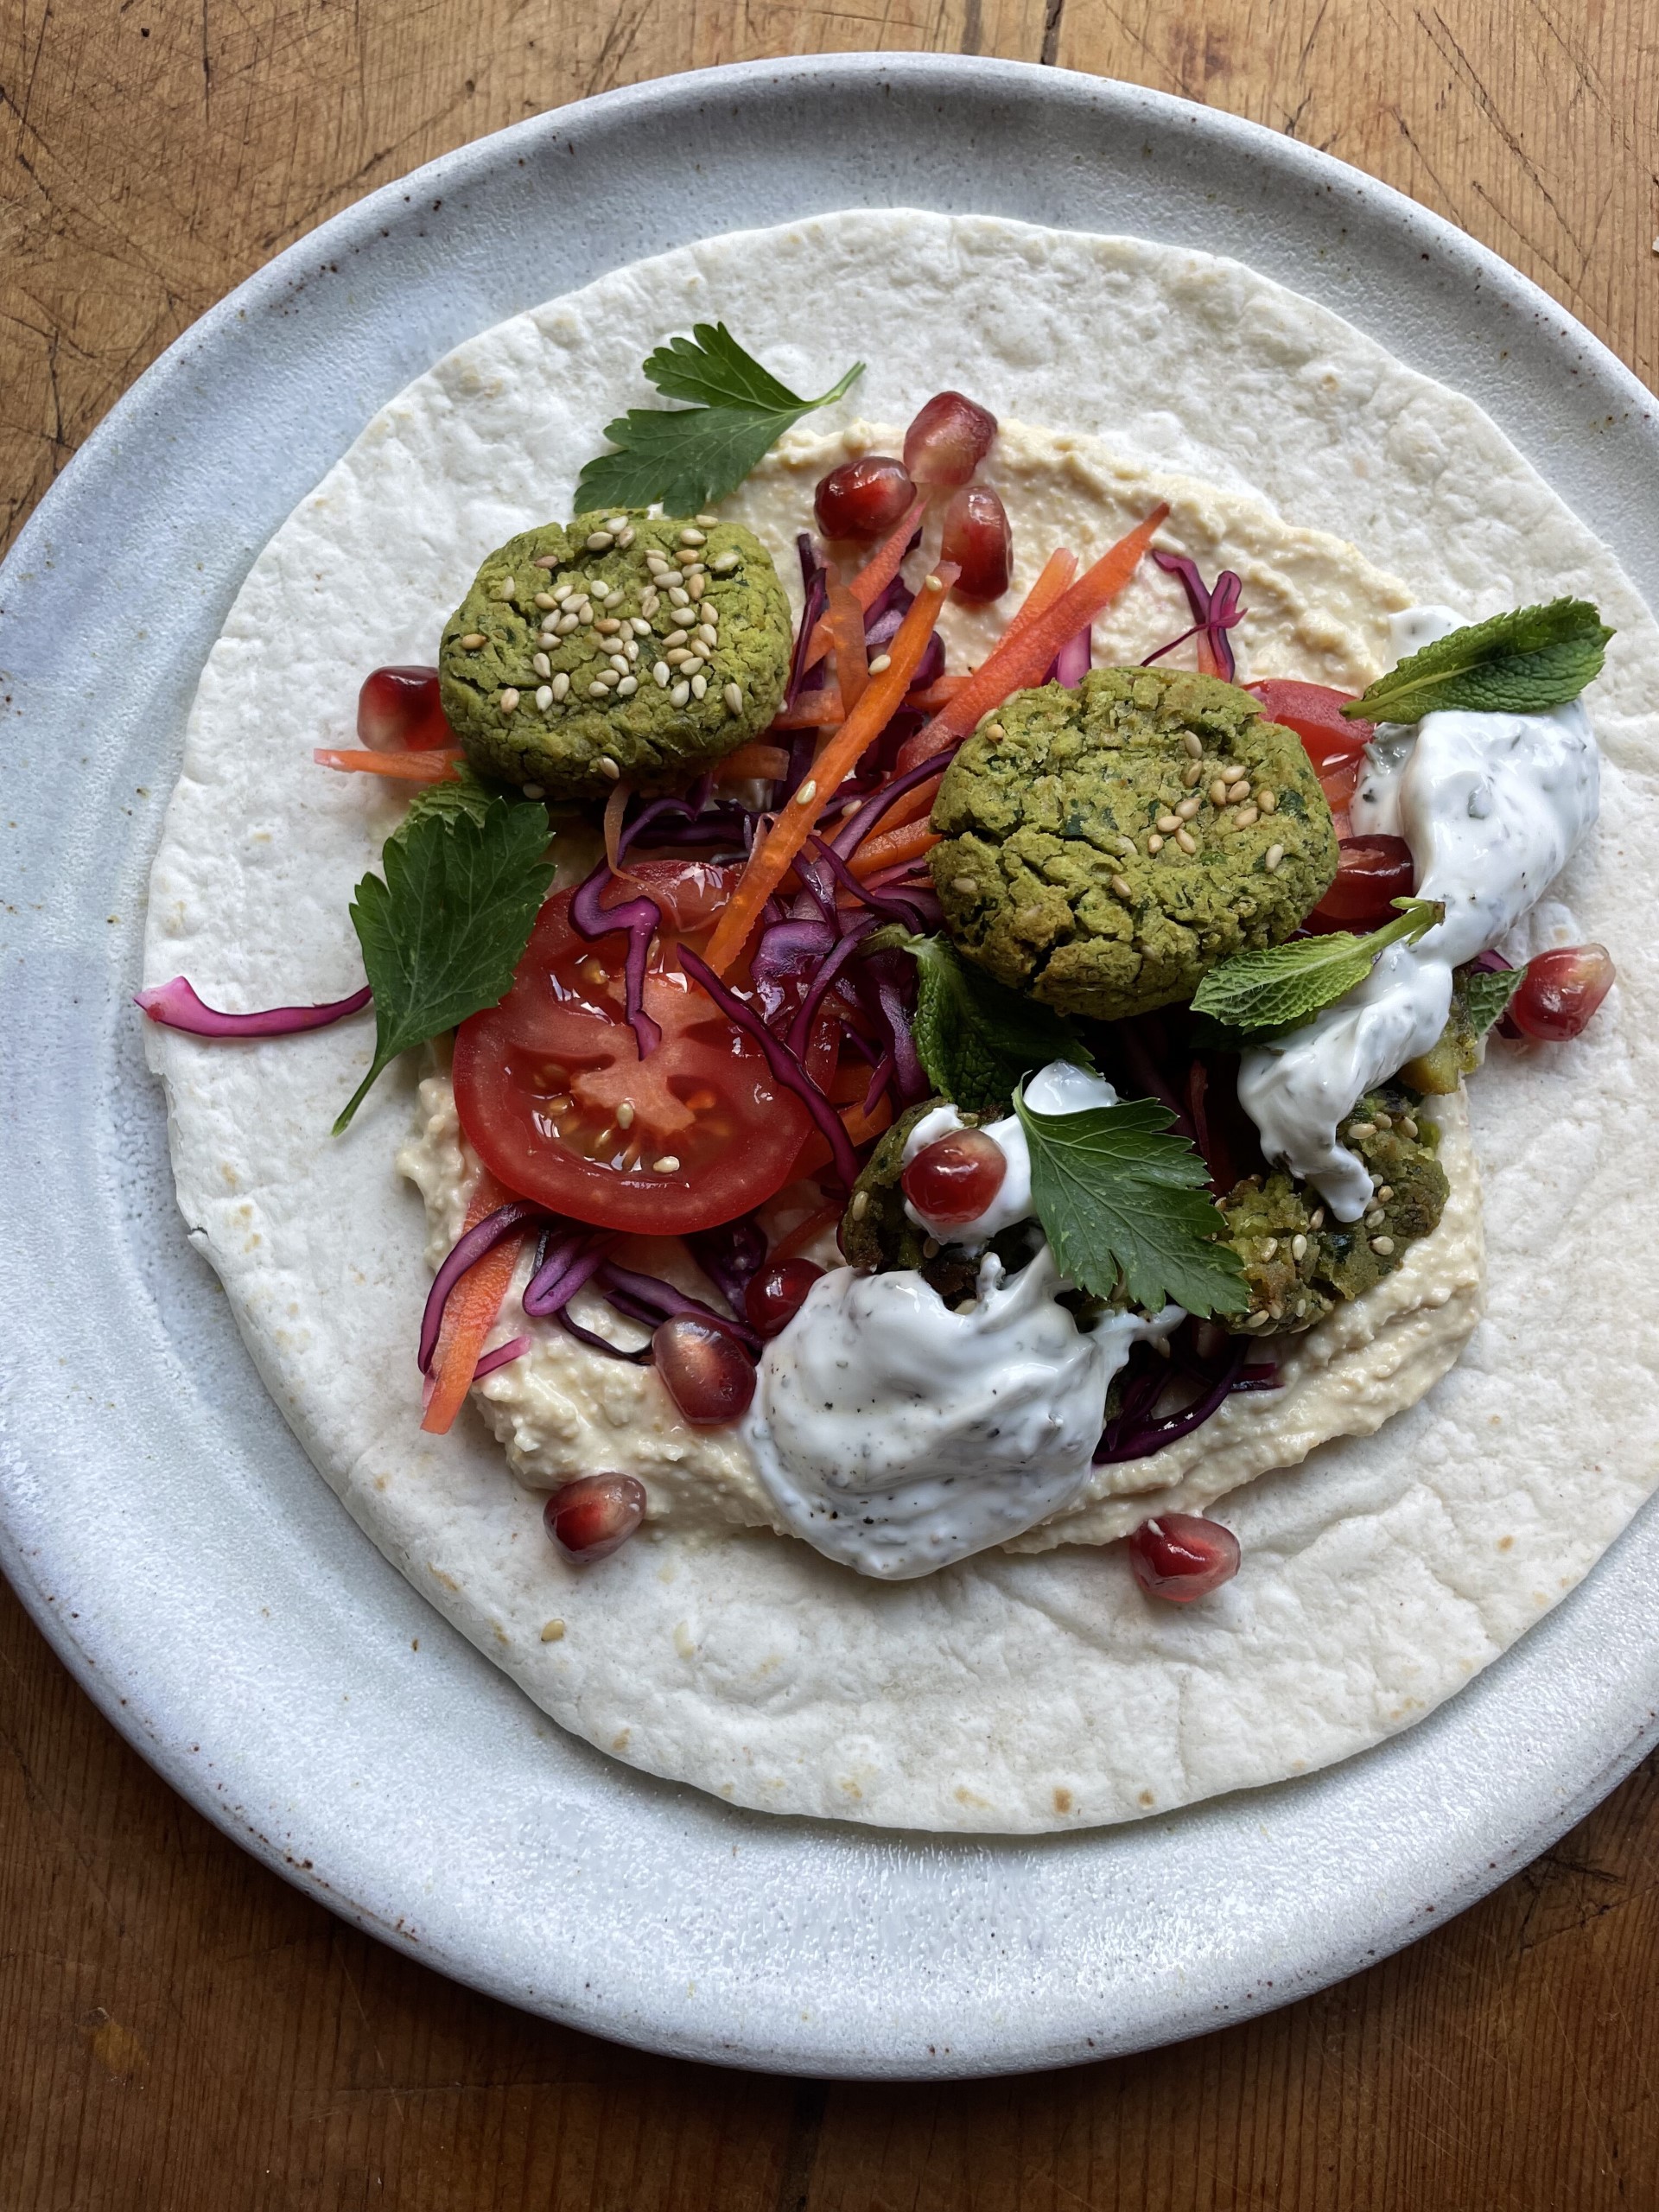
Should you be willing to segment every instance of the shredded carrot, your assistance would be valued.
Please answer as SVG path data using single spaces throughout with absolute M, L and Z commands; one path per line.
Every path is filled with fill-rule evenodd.
M 823 1230 L 839 1220 L 842 1209 L 839 1204 L 830 1204 L 820 1207 L 810 1214 L 773 1247 L 767 1255 L 768 1265 L 796 1255 Z
M 448 1301 L 432 1364 L 430 1392 L 421 1425 L 424 1432 L 447 1433 L 465 1402 L 485 1339 L 499 1313 L 524 1239 L 522 1235 L 505 1236 L 468 1270 L 455 1286 Z M 464 1226 L 467 1230 L 509 1201 L 512 1195 L 484 1169 L 470 1197 Z
M 840 689 L 827 686 L 803 693 L 795 707 L 781 711 L 770 727 L 774 730 L 809 729 L 838 726 L 846 717 Z
M 866 614 L 896 576 L 927 508 L 927 493 L 922 490 L 890 535 L 856 573 L 848 588 Z M 831 650 L 834 641 L 827 622 L 820 620 L 814 632 L 804 667 L 810 668 Z
M 882 832 L 865 841 L 854 853 L 849 864 L 853 874 L 862 880 L 887 868 L 919 859 L 941 841 L 925 818 L 906 827 Z
M 823 809 L 899 707 L 959 574 L 954 564 L 944 563 L 926 581 L 891 644 L 888 668 L 871 681 L 862 698 L 820 754 L 813 776 L 798 789 L 764 843 L 753 853 L 735 891 L 722 914 L 703 956 L 716 974 L 722 974 L 736 961 L 765 903 L 799 852 Z
M 717 782 L 730 783 L 755 779 L 773 780 L 787 773 L 790 756 L 784 748 L 756 741 L 740 746 L 716 764 L 715 772 Z
M 1222 671 L 1215 650 L 1211 634 L 1207 628 L 1198 628 L 1196 639 L 1197 665 L 1198 671 L 1206 675 L 1219 677 Z
M 963 690 L 900 748 L 894 767 L 899 774 L 972 731 L 981 720 L 1015 692 L 1039 683 L 1062 645 L 1093 620 L 1128 584 L 1156 531 L 1167 517 L 1168 506 L 1162 503 L 1029 622 L 1016 621 Z
M 1077 556 L 1064 547 L 1052 554 L 1019 609 L 1015 613 L 995 650 L 1014 642 L 1052 606 L 1071 584 L 1077 574 Z
M 872 835 L 886 836 L 929 814 L 938 790 L 940 778 L 935 777 L 900 797 L 879 817 L 879 830 Z
M 861 1146 L 883 1131 L 890 1125 L 893 1116 L 891 1102 L 885 1090 L 878 1099 L 873 1113 L 866 1116 L 860 1103 L 842 1109 L 840 1117 L 849 1139 L 855 1147 Z
M 950 702 L 972 679 L 966 675 L 940 677 L 926 687 L 910 692 L 905 702 L 906 707 L 931 714 Z
M 626 804 L 631 795 L 627 785 L 619 781 L 613 788 L 607 799 L 602 817 L 604 845 L 607 863 L 613 876 L 622 872 L 618 849 Z
M 845 715 L 852 713 L 870 680 L 864 633 L 865 610 L 850 589 L 836 582 L 828 588 L 828 611 L 824 620 L 832 640 L 836 676 Z
M 345 772 L 370 773 L 393 779 L 424 784 L 459 779 L 455 764 L 461 757 L 461 747 L 442 747 L 399 753 L 328 748 L 315 749 L 313 758 L 318 764 Z

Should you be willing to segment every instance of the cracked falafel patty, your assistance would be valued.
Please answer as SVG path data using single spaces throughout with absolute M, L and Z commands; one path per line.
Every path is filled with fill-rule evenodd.
M 676 788 L 770 725 L 784 696 L 792 638 L 787 601 L 769 554 L 750 531 L 734 524 L 632 514 L 588 514 L 524 532 L 489 555 L 444 632 L 439 657 L 442 706 L 474 769 L 562 800 L 603 797 L 619 779 L 645 791 Z
M 1191 998 L 1208 969 L 1235 952 L 1287 939 L 1335 879 L 1339 851 L 1328 804 L 1300 740 L 1263 717 L 1250 694 L 1212 677 L 1155 669 L 1095 670 L 1072 691 L 1052 683 L 1015 696 L 964 743 L 944 775 L 931 821 L 943 840 L 929 856 L 948 931 L 958 948 L 1001 982 L 1066 1013 L 1112 1020 Z

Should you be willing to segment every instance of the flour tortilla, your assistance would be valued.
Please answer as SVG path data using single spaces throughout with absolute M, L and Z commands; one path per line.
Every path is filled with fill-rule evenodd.
M 474 1414 L 442 1440 L 419 1433 L 411 1349 L 426 1284 L 422 1207 L 393 1165 L 412 1117 L 416 1067 L 382 1081 L 342 1142 L 326 1129 L 369 1057 L 363 1027 L 226 1049 L 154 1030 L 181 1206 L 277 1402 L 349 1510 L 440 1610 L 564 1726 L 629 1762 L 753 1807 L 916 1828 L 1028 1833 L 1121 1820 L 1314 1768 L 1374 1744 L 1441 1702 L 1577 1583 L 1659 1479 L 1659 1456 L 1639 1413 L 1659 1330 L 1639 1269 L 1659 1227 L 1643 1142 L 1656 1071 L 1652 934 L 1631 889 L 1656 879 L 1659 633 L 1618 566 L 1471 404 L 1410 372 L 1338 318 L 1235 264 L 1149 244 L 897 210 L 719 238 L 620 271 L 464 346 L 386 408 L 259 556 L 204 672 L 150 893 L 147 976 L 187 972 L 209 1001 L 237 1007 L 344 995 L 361 975 L 344 912 L 399 804 L 308 766 L 313 745 L 348 741 L 356 683 L 378 662 L 423 660 L 482 553 L 527 524 L 569 510 L 575 474 L 624 405 L 651 401 L 638 365 L 664 334 L 717 315 L 798 389 L 864 357 L 858 412 L 896 422 L 940 385 L 962 385 L 1001 414 L 1105 437 L 1130 468 L 1182 472 L 1349 540 L 1411 594 L 1479 614 L 1570 591 L 1594 598 L 1620 632 L 1591 702 L 1605 760 L 1603 825 L 1534 926 L 1605 938 L 1620 963 L 1621 988 L 1578 1046 L 1492 1056 L 1472 1096 L 1493 1262 L 1487 1314 L 1459 1363 L 1408 1414 L 1233 1493 L 1225 1511 L 1245 1548 L 1242 1575 L 1205 1605 L 1178 1611 L 1142 1600 L 1117 1549 L 984 1556 L 913 1585 L 872 1586 L 772 1535 L 645 1535 L 585 1576 L 552 1555 L 538 1510 Z

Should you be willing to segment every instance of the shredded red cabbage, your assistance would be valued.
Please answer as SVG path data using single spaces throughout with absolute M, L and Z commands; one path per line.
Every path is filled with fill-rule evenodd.
M 499 1369 L 517 1360 L 529 1350 L 531 1338 L 520 1334 L 481 1356 L 474 1368 L 473 1379 L 474 1383 Z
M 1228 1337 L 1217 1352 L 1207 1360 L 1198 1352 L 1198 1325 L 1189 1319 L 1173 1334 L 1167 1358 L 1143 1343 L 1131 1351 L 1116 1412 L 1108 1421 L 1093 1459 L 1096 1465 L 1117 1464 L 1144 1458 L 1195 1430 L 1208 1420 L 1232 1392 L 1268 1390 L 1281 1388 L 1276 1363 L 1247 1364 L 1253 1345 L 1247 1338 Z M 1176 1410 L 1160 1416 L 1156 1408 L 1172 1389 L 1190 1385 L 1195 1394 Z
M 713 1228 L 689 1234 L 684 1240 L 695 1261 L 727 1300 L 734 1314 L 743 1314 L 747 1284 L 764 1265 L 769 1249 L 766 1236 L 752 1212 Z
M 186 978 L 179 976 L 161 985 L 148 988 L 137 994 L 134 1002 L 156 1024 L 206 1038 L 229 1039 L 283 1035 L 323 1027 L 359 1011 L 370 1003 L 372 994 L 369 985 L 340 1001 L 308 1006 L 287 1007 L 238 1014 L 223 1013 L 206 1005 Z
M 609 1357 L 640 1364 L 652 1363 L 652 1350 L 650 1343 L 632 1350 L 626 1349 L 575 1320 L 566 1307 L 562 1306 L 557 1310 L 556 1317 L 562 1327 L 575 1340 Z
M 571 925 L 586 941 L 594 942 L 615 932 L 626 931 L 628 941 L 625 966 L 626 1017 L 635 1035 L 641 1062 L 661 1043 L 662 1029 L 643 1009 L 643 987 L 650 944 L 661 925 L 661 911 L 658 902 L 642 892 L 607 907 L 601 905 L 601 891 L 613 879 L 608 861 L 604 861 L 573 893 L 569 909 Z
M 1192 625 L 1146 658 L 1141 665 L 1149 666 L 1200 631 L 1207 633 L 1220 674 L 1230 682 L 1236 676 L 1236 661 L 1228 632 L 1240 621 L 1245 610 L 1238 604 L 1243 582 L 1234 571 L 1223 570 L 1212 588 L 1205 586 L 1197 565 L 1187 557 L 1154 548 L 1152 556 L 1160 568 L 1180 577 L 1193 618 Z
M 690 1315 L 734 1337 L 752 1351 L 759 1352 L 760 1338 L 745 1321 L 722 1315 L 709 1305 L 658 1277 L 642 1274 L 606 1259 L 598 1272 L 598 1285 L 616 1311 L 655 1329 L 664 1319 Z
M 1076 689 L 1090 668 L 1092 662 L 1092 635 L 1090 627 L 1085 626 L 1062 645 L 1050 672 L 1050 680 L 1065 688 Z
M 941 762 L 937 755 L 923 760 L 900 776 L 887 782 L 863 801 L 836 833 L 831 843 L 831 850 L 844 859 L 849 857 L 899 798 L 941 772 Z
M 874 927 L 874 916 L 865 914 L 858 917 L 827 957 L 820 964 L 804 996 L 791 1027 L 786 1041 L 788 1050 L 798 1059 L 804 1059 L 810 1042 L 814 1020 L 823 999 L 862 941 Z
M 854 972 L 861 1002 L 885 1045 L 884 1057 L 891 1056 L 893 1069 L 890 1080 L 899 1112 L 927 1096 L 931 1088 L 916 1048 L 911 1027 L 911 1010 L 915 986 L 916 963 L 908 955 L 894 949 L 866 955 Z
M 556 1313 L 592 1278 L 614 1241 L 609 1233 L 572 1227 L 556 1243 L 551 1224 L 540 1239 L 530 1280 L 520 1300 L 526 1313 L 539 1319 Z
M 857 1154 L 834 1107 L 799 1062 L 770 1031 L 757 1012 L 737 998 L 700 957 L 682 944 L 677 953 L 683 970 L 699 984 L 731 1021 L 760 1046 L 773 1077 L 802 1101 L 815 1125 L 830 1144 L 836 1171 L 849 1190 L 860 1173 Z
M 544 1209 L 527 1200 L 513 1200 L 484 1217 L 455 1243 L 438 1269 L 429 1290 L 423 1312 L 416 1359 L 422 1373 L 429 1372 L 437 1344 L 444 1310 L 449 1295 L 461 1277 L 493 1247 L 524 1223 L 546 1219 Z

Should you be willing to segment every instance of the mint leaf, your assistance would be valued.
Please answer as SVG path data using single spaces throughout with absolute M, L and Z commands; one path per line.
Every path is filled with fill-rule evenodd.
M 465 762 L 458 762 L 455 779 L 418 787 L 402 821 L 391 834 L 389 842 L 404 843 L 424 821 L 435 817 L 450 823 L 461 816 L 480 824 L 496 793 Z
M 578 510 L 645 507 L 659 502 L 667 513 L 697 512 L 739 485 L 785 430 L 806 414 L 841 398 L 864 369 L 855 363 L 832 389 L 817 398 L 800 398 L 744 351 L 722 324 L 696 324 L 690 337 L 677 336 L 647 357 L 644 372 L 664 396 L 702 403 L 683 410 L 633 410 L 607 426 L 604 435 L 619 450 L 588 462 L 575 488 Z
M 934 1089 L 963 1109 L 976 1113 L 1004 1112 L 1021 1077 L 1058 1059 L 1095 1071 L 1095 1060 L 1063 1016 L 1001 985 L 963 959 L 941 938 L 901 939 L 918 964 L 918 997 L 912 1030 L 924 1067 Z
M 1440 902 L 1397 899 L 1391 903 L 1402 910 L 1397 919 L 1364 938 L 1344 931 L 1235 954 L 1208 971 L 1191 1002 L 1194 1011 L 1221 1022 L 1239 1034 L 1255 1037 L 1294 1029 L 1365 981 L 1381 951 L 1394 942 L 1414 942 L 1445 918 Z
M 1505 613 L 1459 630 L 1421 649 L 1370 686 L 1361 698 L 1343 707 L 1345 716 L 1413 724 L 1430 712 L 1448 709 L 1535 713 L 1573 700 L 1601 672 L 1606 644 L 1615 632 L 1602 623 L 1597 608 L 1588 601 L 1567 599 Z
M 381 854 L 385 879 L 368 874 L 359 883 L 351 912 L 373 995 L 377 1033 L 373 1065 L 334 1124 L 334 1135 L 343 1131 L 378 1075 L 398 1054 L 447 1030 L 505 996 L 554 873 L 544 856 L 549 837 L 549 820 L 542 805 L 491 798 L 480 819 L 466 812 L 430 811 L 387 840 Z
M 1484 1034 L 1501 1019 L 1526 976 L 1525 966 L 1492 972 L 1466 969 L 1459 972 L 1458 982 L 1471 1030 L 1478 1037 Z
M 1241 1310 L 1249 1305 L 1249 1291 L 1236 1253 L 1214 1240 L 1226 1233 L 1226 1219 L 1203 1191 L 1208 1177 L 1204 1160 L 1185 1140 L 1173 1133 L 1171 1111 L 1154 1100 L 1125 1101 L 1110 1107 L 1051 1116 L 1027 1107 L 1019 1089 L 1013 1101 L 1028 1144 L 1033 1207 L 1061 1269 L 1079 1288 L 1109 1300 L 1122 1286 L 1135 1306 L 1153 1313 L 1172 1300 L 1198 1316 Z

